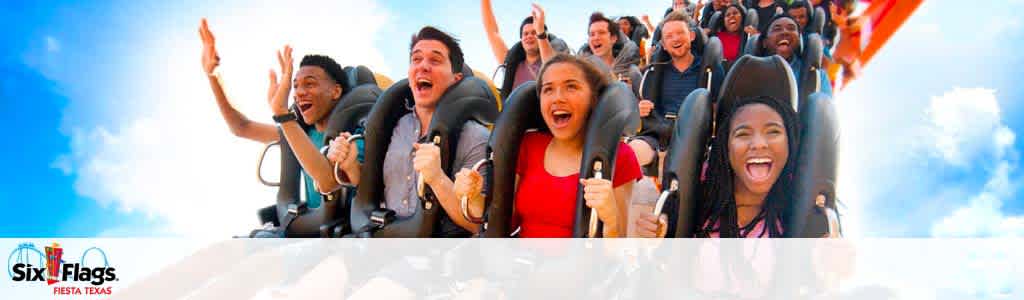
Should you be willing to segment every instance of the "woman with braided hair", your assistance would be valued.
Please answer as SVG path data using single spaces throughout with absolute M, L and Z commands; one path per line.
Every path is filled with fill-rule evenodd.
M 799 138 L 799 127 L 797 114 L 791 107 L 769 97 L 744 98 L 720 112 L 718 123 L 726 126 L 719 126 L 709 156 L 709 167 L 703 193 L 705 197 L 699 211 L 697 237 L 781 237 L 784 232 L 783 212 L 792 202 L 792 190 Z

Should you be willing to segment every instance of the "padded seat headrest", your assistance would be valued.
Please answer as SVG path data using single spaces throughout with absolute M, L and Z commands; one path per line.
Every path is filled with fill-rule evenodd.
M 718 111 L 729 111 L 733 103 L 743 98 L 759 96 L 769 96 L 785 103 L 789 103 L 796 111 L 798 95 L 796 81 L 788 63 L 782 57 L 775 55 L 768 57 L 757 57 L 745 55 L 737 60 L 726 76 L 721 88 L 720 94 L 718 98 L 719 104 Z
M 368 84 L 358 85 L 339 100 L 329 116 L 327 127 L 325 134 L 328 138 L 334 138 L 342 132 L 352 132 L 359 126 L 359 122 L 366 116 L 382 92 L 374 83 Z
M 808 29 L 804 32 L 811 33 L 815 33 L 820 34 L 823 32 L 826 21 L 826 16 L 824 8 L 818 7 L 814 9 L 813 13 L 810 17 L 808 25 Z
M 354 67 L 350 66 L 346 66 L 344 70 L 347 75 L 349 83 L 348 86 L 354 88 L 364 84 L 377 84 L 374 74 L 368 67 L 360 65 Z

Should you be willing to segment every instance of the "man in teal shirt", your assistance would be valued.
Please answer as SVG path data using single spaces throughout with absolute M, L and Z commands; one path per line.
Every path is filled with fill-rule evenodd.
M 268 93 L 270 108 L 283 134 L 279 134 L 278 127 L 272 124 L 253 121 L 237 110 L 228 100 L 216 71 L 220 58 L 215 48 L 215 40 L 204 18 L 200 26 L 200 33 L 203 43 L 202 64 L 216 99 L 217 104 L 222 116 L 233 134 L 239 137 L 264 143 L 279 141 L 282 137 L 286 139 L 289 146 L 302 167 L 308 208 L 316 208 L 320 206 L 320 194 L 336 191 L 340 186 L 334 178 L 333 166 L 319 151 L 325 144 L 324 134 L 330 114 L 345 92 L 349 90 L 347 76 L 340 65 L 329 57 L 320 55 L 308 55 L 303 58 L 293 82 L 277 82 L 277 76 L 271 71 L 270 76 L 270 89 Z M 292 69 L 291 48 L 287 46 L 277 54 L 282 71 L 290 78 Z M 289 111 L 287 98 L 293 87 L 294 111 Z M 296 120 L 300 114 L 305 124 L 301 124 Z M 351 147 L 359 147 L 354 143 Z

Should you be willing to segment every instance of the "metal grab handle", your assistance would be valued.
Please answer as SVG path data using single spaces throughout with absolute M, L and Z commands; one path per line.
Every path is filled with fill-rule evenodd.
M 279 187 L 281 182 L 270 182 L 264 179 L 261 174 L 262 166 L 265 156 L 270 147 L 280 144 L 280 141 L 273 141 L 273 142 L 266 144 L 264 148 L 261 152 L 259 158 L 257 166 L 257 178 L 259 182 L 267 186 L 274 187 Z
M 468 195 L 462 195 L 460 198 L 460 203 L 462 216 L 468 221 L 475 224 L 482 224 L 484 221 L 482 217 L 478 218 L 470 216 L 468 209 Z M 479 161 L 473 165 L 472 170 L 479 173 L 479 169 L 486 163 L 490 161 L 489 157 Z
M 590 208 L 590 217 L 588 237 L 593 238 L 597 236 L 598 218 L 598 214 L 595 208 Z M 595 172 L 594 179 L 603 179 L 602 169 L 603 165 L 601 161 L 596 161 L 593 168 Z
M 656 216 L 660 216 L 662 212 L 665 203 L 670 194 L 678 190 L 678 181 L 674 179 L 670 182 L 670 188 L 662 192 L 657 201 L 653 213 Z
M 425 195 L 425 181 L 422 175 L 422 173 L 418 173 L 417 180 L 417 192 L 418 196 L 422 199 Z M 438 145 L 440 144 L 441 140 L 440 136 L 434 136 L 434 137 L 432 141 L 434 145 Z
M 333 174 L 336 182 L 340 185 L 345 185 L 348 184 L 341 181 L 343 180 L 341 180 L 338 172 L 340 168 L 340 161 L 336 161 L 334 164 Z M 350 143 L 355 140 L 364 138 L 364 136 L 360 134 L 355 134 L 357 135 L 353 135 L 346 139 L 347 143 Z M 350 156 L 353 153 L 349 153 Z M 358 153 L 355 154 L 358 155 Z

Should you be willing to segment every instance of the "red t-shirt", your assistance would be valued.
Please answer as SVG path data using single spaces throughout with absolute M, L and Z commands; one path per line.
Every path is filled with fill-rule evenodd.
M 544 157 L 546 149 L 553 137 L 549 133 L 532 132 L 525 134 L 519 150 L 516 173 L 520 177 L 515 198 L 515 212 L 512 219 L 513 227 L 521 226 L 520 237 L 571 237 L 579 177 L 579 173 L 563 177 L 554 176 L 548 173 L 544 166 Z M 641 179 L 642 174 L 634 152 L 624 143 L 620 142 L 617 154 L 614 178 L 612 179 L 613 187 L 618 187 L 629 182 Z
M 726 60 L 730 61 L 734 61 L 737 57 L 739 53 L 740 37 L 739 33 L 733 33 L 722 31 L 718 32 L 717 36 L 720 40 L 722 44 L 723 50 L 723 55 Z

